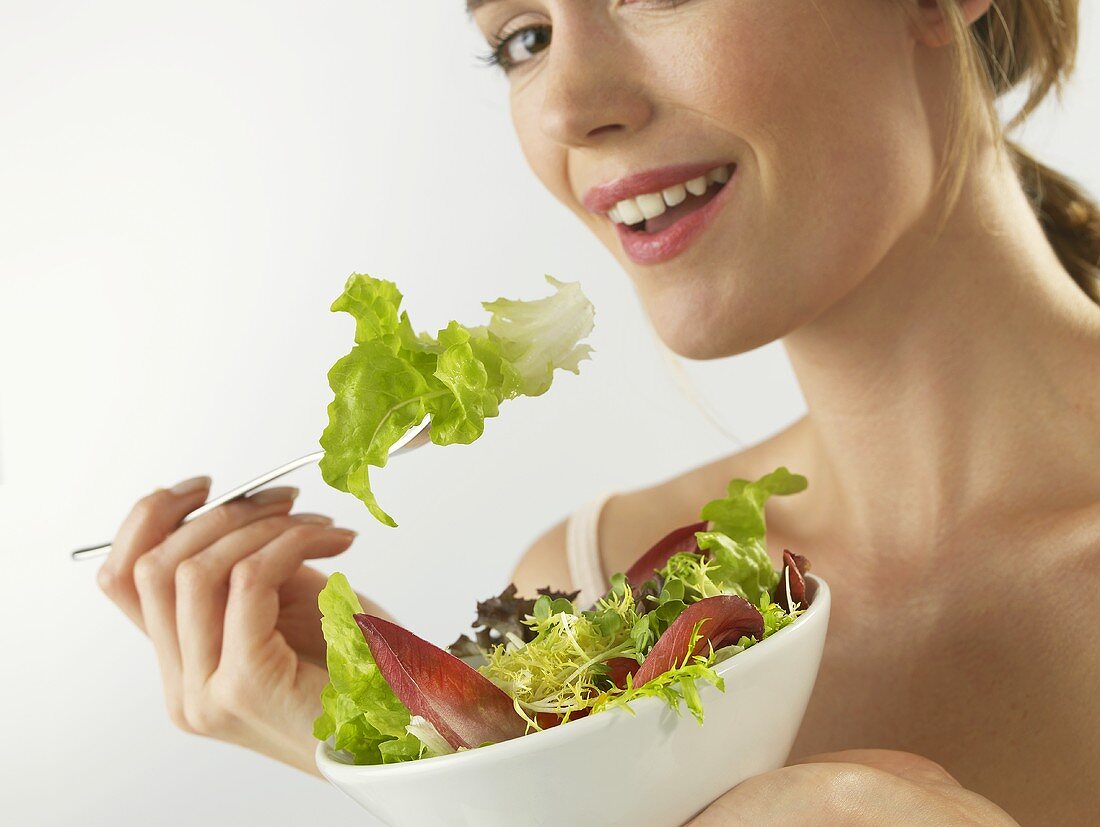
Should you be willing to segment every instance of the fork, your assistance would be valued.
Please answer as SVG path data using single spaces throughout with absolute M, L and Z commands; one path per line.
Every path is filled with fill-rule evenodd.
M 317 451 L 291 461 L 269 471 L 209 501 L 189 514 L 182 522 L 188 522 L 201 516 L 222 505 L 251 493 L 272 481 L 302 467 L 319 462 L 324 457 L 325 451 Z M 400 439 L 395 447 L 388 452 L 390 457 L 409 452 L 430 442 L 430 423 Z M 111 542 L 76 550 L 71 553 L 72 560 L 84 560 L 106 556 L 111 551 Z

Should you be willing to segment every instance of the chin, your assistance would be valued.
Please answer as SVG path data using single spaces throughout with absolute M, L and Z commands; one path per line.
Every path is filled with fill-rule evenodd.
M 712 360 L 736 355 L 753 350 L 782 337 L 776 336 L 750 336 L 734 328 L 733 323 L 721 329 L 713 330 L 705 326 L 693 325 L 689 323 L 671 328 L 656 327 L 657 331 L 663 343 L 679 356 L 696 361 Z
M 782 318 L 774 293 L 764 296 L 745 295 L 745 290 L 716 290 L 714 282 L 706 279 L 692 279 L 689 273 L 670 274 L 666 272 L 658 279 L 638 278 L 635 273 L 635 285 L 644 309 L 661 341 L 676 354 L 685 358 L 699 361 L 722 358 L 750 351 L 783 337 L 797 324 L 796 320 Z

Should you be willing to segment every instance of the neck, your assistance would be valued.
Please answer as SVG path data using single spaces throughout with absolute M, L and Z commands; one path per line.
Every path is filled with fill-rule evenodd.
M 904 525 L 919 545 L 974 518 L 1020 505 L 1033 515 L 1047 508 L 1067 507 L 1076 497 L 1100 497 L 1100 472 L 1080 458 L 1100 455 L 1100 393 L 1095 372 L 1100 360 L 1100 311 L 1075 285 L 1050 247 L 1006 159 L 991 151 L 983 162 L 974 164 L 945 230 L 936 236 L 934 214 L 906 235 L 850 295 L 813 322 L 786 337 L 785 344 L 807 402 L 808 471 L 816 477 L 813 512 L 832 526 L 876 542 L 888 535 L 895 544 Z

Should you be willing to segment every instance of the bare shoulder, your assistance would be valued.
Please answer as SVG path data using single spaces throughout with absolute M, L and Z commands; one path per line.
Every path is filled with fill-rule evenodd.
M 647 548 L 672 529 L 697 520 L 700 508 L 705 502 L 723 495 L 729 480 L 736 477 L 753 478 L 763 475 L 781 464 L 797 464 L 802 441 L 801 422 L 746 450 L 722 457 L 651 486 L 613 496 L 604 507 L 599 519 L 599 542 L 604 572 L 624 571 Z M 566 555 L 566 521 L 562 521 L 539 537 L 524 554 L 512 576 L 520 594 L 533 595 L 540 586 L 568 590 L 573 587 Z
M 540 536 L 528 549 L 522 557 L 513 574 L 513 580 L 520 595 L 534 597 L 539 588 L 545 587 L 568 592 L 572 587 L 571 577 L 566 556 L 566 521 L 563 520 Z

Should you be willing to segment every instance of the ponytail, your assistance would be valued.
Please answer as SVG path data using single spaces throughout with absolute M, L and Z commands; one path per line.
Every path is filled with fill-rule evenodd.
M 1074 67 L 1077 49 L 1079 0 L 991 0 L 990 11 L 968 28 L 956 0 L 937 0 L 953 35 L 958 73 L 953 127 L 946 156 L 951 163 L 942 180 L 949 185 L 948 203 L 955 201 L 961 181 L 961 173 L 972 150 L 976 131 L 973 115 L 983 113 L 1001 136 L 1021 185 L 1049 241 L 1066 271 L 1092 300 L 1100 303 L 1100 207 L 1077 183 L 1037 161 L 1016 143 L 1003 137 L 1005 132 L 1022 123 L 1052 90 L 1058 95 Z M 1002 127 L 993 104 L 994 99 L 1021 84 L 1028 85 L 1026 101 L 1006 127 Z
M 1007 141 L 1008 150 L 1022 187 L 1051 244 L 1062 264 L 1081 288 L 1095 301 L 1100 303 L 1100 208 L 1073 181 L 1036 160 L 1014 142 Z

